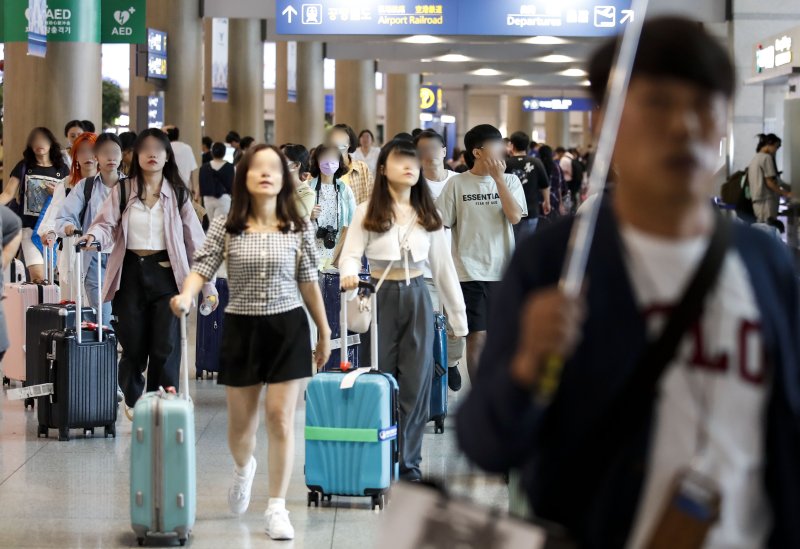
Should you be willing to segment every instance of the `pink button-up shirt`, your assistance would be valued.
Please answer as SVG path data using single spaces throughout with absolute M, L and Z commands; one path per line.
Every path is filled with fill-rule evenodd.
M 104 286 L 104 301 L 111 301 L 120 286 L 123 261 L 127 250 L 130 204 L 138 200 L 138 185 L 135 179 L 125 180 L 129 184 L 126 209 L 120 216 L 120 185 L 115 186 L 97 214 L 88 232 L 100 243 L 102 249 L 113 248 L 107 264 Z M 179 210 L 175 203 L 177 198 L 170 184 L 166 180 L 161 188 L 161 197 L 164 214 L 164 230 L 167 250 L 174 274 L 178 290 L 182 288 L 185 279 L 189 273 L 195 250 L 200 249 L 205 239 L 205 235 L 187 193 L 187 200 Z M 216 295 L 214 283 L 209 283 L 204 286 L 203 292 L 205 296 Z

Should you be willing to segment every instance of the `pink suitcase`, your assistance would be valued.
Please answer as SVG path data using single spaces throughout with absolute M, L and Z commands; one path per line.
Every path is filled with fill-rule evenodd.
M 53 269 L 47 267 L 48 261 L 45 261 L 45 284 L 40 285 L 32 283 L 4 283 L 4 307 L 8 336 L 10 344 L 0 364 L 3 372 L 3 385 L 8 385 L 11 380 L 26 381 L 26 311 L 31 306 L 43 303 L 58 303 L 62 300 L 59 286 L 51 283 Z

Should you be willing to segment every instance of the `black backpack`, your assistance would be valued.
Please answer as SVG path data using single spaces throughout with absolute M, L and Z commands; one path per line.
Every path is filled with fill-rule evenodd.
M 751 218 L 755 218 L 747 170 L 740 170 L 733 173 L 722 185 L 720 189 L 720 197 L 724 203 L 735 207 L 735 211 L 742 216 Z

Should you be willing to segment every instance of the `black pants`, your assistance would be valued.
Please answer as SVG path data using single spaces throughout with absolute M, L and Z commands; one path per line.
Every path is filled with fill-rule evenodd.
M 119 384 L 124 394 L 126 404 L 132 407 L 145 390 L 145 379 L 143 373 L 147 370 L 146 391 L 155 391 L 161 386 L 165 387 L 172 386 L 179 390 L 180 364 L 179 323 L 169 307 L 170 300 L 178 291 L 172 268 L 161 266 L 159 262 L 170 261 L 166 251 L 142 258 L 128 250 L 123 261 L 120 287 L 113 300 L 113 311 L 117 318 L 116 333 L 123 350 L 119 366 Z

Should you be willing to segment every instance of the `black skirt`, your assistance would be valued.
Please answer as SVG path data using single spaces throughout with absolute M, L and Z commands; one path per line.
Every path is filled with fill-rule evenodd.
M 244 387 L 268 383 L 277 383 L 309 377 L 312 373 L 312 356 L 308 321 L 304 310 L 299 307 L 287 312 L 274 315 L 256 316 L 240 315 L 225 313 L 220 360 L 219 384 L 237 387 Z

